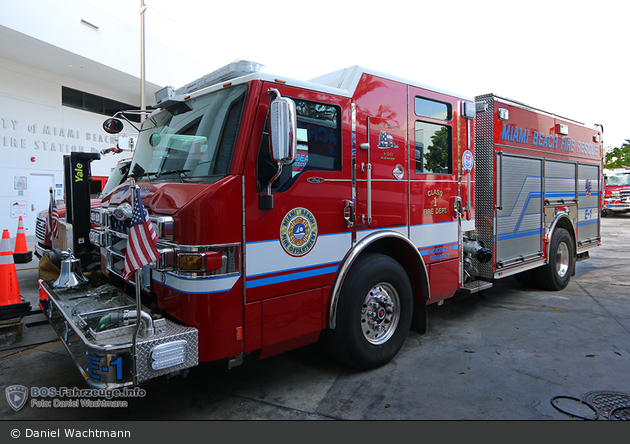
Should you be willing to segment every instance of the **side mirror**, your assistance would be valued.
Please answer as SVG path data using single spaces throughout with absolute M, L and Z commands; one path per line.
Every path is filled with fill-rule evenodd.
M 269 125 L 272 160 L 281 165 L 289 165 L 295 162 L 297 150 L 297 128 L 295 104 L 291 99 L 283 97 L 278 97 L 272 101 L 270 108 L 270 120 Z
M 278 167 L 277 173 L 271 178 L 267 186 L 267 194 L 259 195 L 259 209 L 273 209 L 273 196 L 271 189 L 273 182 L 281 175 L 283 166 L 290 165 L 295 162 L 297 155 L 297 124 L 295 103 L 291 99 L 278 96 L 270 103 L 269 118 L 269 133 L 271 156 L 273 162 L 277 163 Z
M 109 134 L 117 134 L 121 132 L 124 128 L 124 124 L 121 120 L 113 118 L 108 118 L 103 124 L 103 130 Z

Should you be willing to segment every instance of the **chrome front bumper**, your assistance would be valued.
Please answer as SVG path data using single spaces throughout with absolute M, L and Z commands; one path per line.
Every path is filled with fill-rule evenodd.
M 39 280 L 40 292 L 40 303 L 48 320 L 66 348 L 89 386 L 100 389 L 112 389 L 133 386 L 157 377 L 180 372 L 198 364 L 198 332 L 195 328 L 182 326 L 151 313 L 146 307 L 142 307 L 139 317 L 136 312 L 136 301 L 109 283 L 96 288 L 87 285 L 66 289 L 54 289 L 43 280 Z M 141 327 L 135 340 L 137 318 Z

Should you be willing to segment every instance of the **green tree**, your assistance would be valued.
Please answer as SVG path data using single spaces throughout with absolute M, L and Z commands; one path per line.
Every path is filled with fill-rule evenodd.
M 626 167 L 630 166 L 630 139 L 626 139 L 620 148 L 614 148 L 606 154 L 605 159 L 605 168 L 617 168 Z
M 427 148 L 427 151 L 424 156 L 425 158 L 425 172 L 441 173 L 448 170 L 449 166 L 448 131 L 446 127 L 443 127 L 434 133 L 431 137 L 432 144 Z

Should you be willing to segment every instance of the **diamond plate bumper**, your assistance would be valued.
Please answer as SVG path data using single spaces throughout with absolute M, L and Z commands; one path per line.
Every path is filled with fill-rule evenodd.
M 66 348 L 89 386 L 93 388 L 110 389 L 132 386 L 154 378 L 187 369 L 198 364 L 198 332 L 195 328 L 182 326 L 153 314 L 147 308 L 142 307 L 140 331 L 134 346 L 134 337 L 136 329 L 136 302 L 111 284 L 106 284 L 96 288 L 85 285 L 68 289 L 54 289 L 43 280 L 39 280 L 40 292 L 40 303 L 48 320 Z

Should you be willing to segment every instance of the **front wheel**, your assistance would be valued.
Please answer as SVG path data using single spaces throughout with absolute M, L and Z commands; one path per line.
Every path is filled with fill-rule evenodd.
M 398 262 L 387 255 L 369 253 L 361 256 L 353 266 L 342 287 L 337 308 L 337 317 L 336 328 L 328 331 L 328 342 L 334 354 L 341 360 L 350 365 L 360 369 L 374 368 L 386 364 L 399 352 L 408 334 L 411 325 L 413 302 L 411 285 L 404 269 Z
M 556 291 L 564 289 L 568 284 L 575 265 L 575 258 L 573 241 L 568 231 L 562 228 L 558 228 L 554 232 L 550 245 L 548 262 L 545 266 L 538 269 L 539 271 L 538 279 L 543 288 Z

